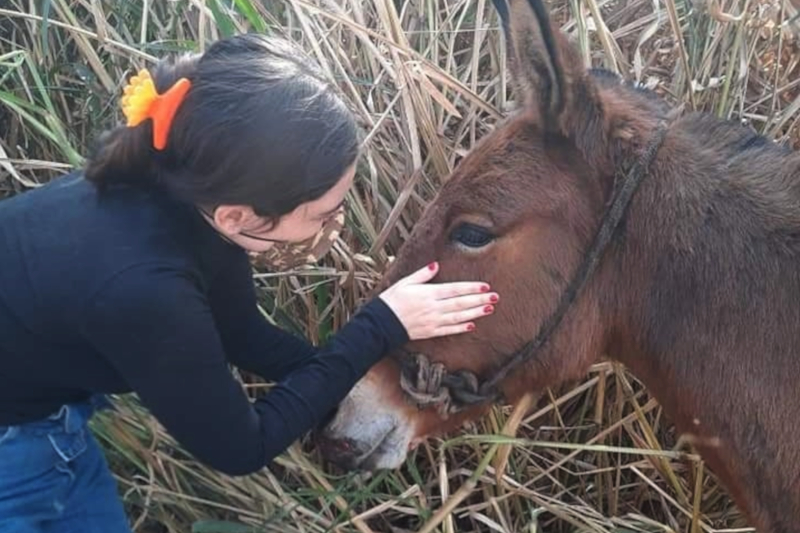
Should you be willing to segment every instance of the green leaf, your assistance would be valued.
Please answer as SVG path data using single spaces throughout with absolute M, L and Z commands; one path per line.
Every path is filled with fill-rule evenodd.
M 250 526 L 243 524 L 226 521 L 220 521 L 208 520 L 194 522 L 192 526 L 192 533 L 256 533 L 257 530 Z
M 63 132 L 57 119 L 50 115 L 46 109 L 42 109 L 22 100 L 11 94 L 4 91 L 0 91 L 0 105 L 4 105 L 13 111 L 20 117 L 26 120 L 30 126 L 49 139 L 57 146 L 67 158 L 72 165 L 80 165 L 82 161 L 82 156 L 71 146 Z M 35 117 L 33 113 L 37 113 L 44 119 L 44 123 Z
M 51 0 L 43 0 L 41 8 L 42 12 L 41 30 L 42 36 L 42 49 L 47 51 L 48 45 L 49 21 L 49 17 L 51 5 Z
M 265 33 L 267 29 L 267 23 L 262 19 L 250 0 L 234 0 L 235 5 L 237 6 L 239 10 L 247 19 L 257 32 L 261 33 Z
M 25 56 L 25 52 L 22 50 L 17 50 L 0 55 L 0 67 L 2 67 L 2 71 L 0 71 L 0 85 L 3 85 L 7 78 L 24 64 Z
M 217 26 L 220 32 L 223 37 L 230 37 L 236 33 L 236 29 L 232 19 L 224 10 L 223 6 L 221 6 L 219 0 L 210 0 L 207 5 L 211 11 Z
M 322 316 L 331 301 L 331 296 L 328 288 L 323 284 L 318 284 L 314 291 L 318 316 Z M 325 344 L 334 333 L 333 328 L 333 317 L 329 313 L 320 323 L 318 327 L 318 334 L 321 343 Z

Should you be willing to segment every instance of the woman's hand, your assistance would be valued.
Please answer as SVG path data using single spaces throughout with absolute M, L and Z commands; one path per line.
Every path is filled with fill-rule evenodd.
M 416 340 L 456 334 L 475 330 L 474 320 L 492 313 L 499 297 L 496 293 L 491 292 L 488 284 L 480 282 L 458 282 L 438 284 L 426 284 L 438 273 L 438 263 L 433 263 L 402 279 L 386 290 L 379 296 L 392 310 L 404 326 L 411 340 Z

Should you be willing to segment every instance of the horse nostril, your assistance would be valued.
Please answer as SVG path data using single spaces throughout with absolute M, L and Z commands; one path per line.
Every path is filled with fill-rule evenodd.
M 352 454 L 356 450 L 352 442 L 346 439 L 338 439 L 331 442 L 331 447 L 334 452 L 344 455 Z
M 320 435 L 317 439 L 317 445 L 320 449 L 324 457 L 332 462 L 337 463 L 344 461 L 349 462 L 357 454 L 355 445 L 352 440 L 344 438 L 333 438 Z

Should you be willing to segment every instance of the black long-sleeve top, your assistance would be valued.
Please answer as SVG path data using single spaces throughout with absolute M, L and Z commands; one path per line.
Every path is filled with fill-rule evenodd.
M 242 249 L 224 240 L 191 206 L 178 202 L 159 190 L 121 187 L 100 193 L 78 173 L 0 202 L 0 426 L 15 425 L 49 416 L 63 404 L 85 400 L 94 393 L 134 393 L 186 450 L 211 467 L 236 476 L 259 470 L 334 409 L 352 387 L 384 354 L 408 340 L 406 331 L 389 307 L 377 298 L 365 305 L 324 347 L 318 348 L 268 323 L 258 310 L 248 257 Z M 277 383 L 267 394 L 251 402 L 230 371 L 230 363 Z

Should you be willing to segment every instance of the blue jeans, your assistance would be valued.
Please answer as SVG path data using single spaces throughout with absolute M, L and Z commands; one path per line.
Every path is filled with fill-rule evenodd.
M 45 419 L 16 426 L 0 426 L 0 533 L 131 533 L 117 490 L 116 484 L 100 447 L 86 424 L 96 409 L 108 406 L 104 398 L 99 397 L 84 403 L 65 405 L 55 414 Z

